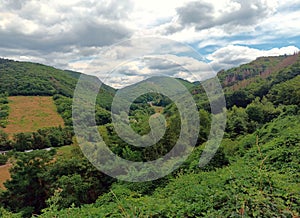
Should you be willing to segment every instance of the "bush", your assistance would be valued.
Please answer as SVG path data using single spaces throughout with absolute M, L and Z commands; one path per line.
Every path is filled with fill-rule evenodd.
M 8 157 L 5 155 L 1 155 L 0 153 L 0 165 L 5 165 L 7 163 Z

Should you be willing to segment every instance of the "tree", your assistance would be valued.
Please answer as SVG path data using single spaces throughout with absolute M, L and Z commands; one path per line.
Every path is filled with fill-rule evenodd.
M 51 144 L 48 138 L 49 137 L 46 137 L 42 135 L 38 132 L 33 132 L 35 133 L 32 133 L 33 140 L 33 144 L 35 149 L 40 149 L 47 148 L 51 146 Z
M 227 105 L 229 108 L 235 105 L 235 106 L 242 107 L 246 107 L 251 101 L 249 94 L 244 90 L 240 90 L 230 93 L 225 93 L 225 94 Z
M 260 102 L 260 98 L 257 97 L 252 103 L 248 105 L 246 109 L 246 113 L 248 114 L 249 119 L 259 123 L 259 124 L 263 124 L 270 121 L 279 115 L 281 112 L 280 110 L 275 108 L 273 104 L 264 97 Z
M 32 213 L 39 213 L 41 209 L 45 207 L 45 201 L 48 196 L 48 192 L 45 185 L 45 178 L 41 175 L 46 171 L 46 167 L 49 162 L 53 158 L 54 152 L 42 151 L 36 151 L 29 153 L 19 153 L 17 156 L 17 161 L 13 168 L 10 170 L 11 176 L 11 180 L 9 180 L 4 184 L 7 190 L 1 193 L 1 202 L 5 207 L 14 212 L 22 212 L 24 217 L 31 217 Z
M 0 129 L 0 150 L 10 150 L 11 148 L 11 142 L 8 137 L 8 134 L 7 134 Z
M 201 108 L 199 112 L 200 122 L 200 128 L 199 135 L 198 139 L 197 144 L 200 145 L 205 142 L 208 138 L 209 133 L 211 124 L 211 119 L 210 114 L 206 111 L 202 109 Z
M 248 121 L 248 115 L 245 110 L 245 109 L 237 107 L 238 106 L 233 106 L 231 110 L 229 111 L 228 112 L 228 116 L 226 130 L 226 131 L 232 139 L 233 138 L 239 135 L 242 135 L 248 132 L 248 125 L 247 127 Z
M 269 99 L 276 105 L 282 104 L 289 105 L 293 104 L 295 105 L 299 105 L 300 103 L 300 76 L 298 76 L 294 78 L 285 82 L 278 84 L 272 87 L 268 96 Z
M 15 150 L 19 151 L 23 151 L 27 150 L 32 149 L 32 142 L 33 142 L 31 133 L 19 133 L 15 134 L 13 138 L 14 138 L 14 145 L 13 145 Z
M 59 209 L 69 207 L 73 204 L 77 206 L 84 204 L 88 204 L 94 202 L 98 197 L 101 194 L 108 190 L 114 179 L 104 174 L 98 170 L 84 157 L 79 148 L 74 148 L 72 151 L 72 158 L 59 158 L 54 162 L 47 165 L 47 170 L 43 172 L 42 178 L 44 178 L 45 184 L 49 194 L 50 199 L 57 195 L 57 205 Z
M 8 159 L 7 155 L 0 155 L 0 165 L 5 165 Z
M 246 113 L 248 114 L 249 119 L 250 119 L 259 123 L 263 123 L 264 118 L 264 114 L 261 102 L 259 97 L 257 97 L 252 103 L 248 105 L 246 109 Z

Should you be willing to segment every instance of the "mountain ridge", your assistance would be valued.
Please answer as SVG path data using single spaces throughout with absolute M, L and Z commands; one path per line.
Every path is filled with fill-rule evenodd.
M 0 92 L 8 92 L 9 95 L 41 95 L 52 96 L 56 94 L 61 94 L 68 97 L 72 97 L 72 90 L 74 90 L 77 82 L 81 75 L 88 75 L 83 73 L 65 69 L 65 70 L 60 69 L 47 65 L 33 62 L 12 60 L 0 57 Z M 271 56 L 265 57 L 259 57 L 255 60 L 226 70 L 222 70 L 217 73 L 217 75 L 223 87 L 226 88 L 230 87 L 234 91 L 244 88 L 257 78 L 267 79 L 270 75 L 282 70 L 300 61 L 300 53 L 296 53 L 292 55 Z M 175 78 L 189 89 L 191 89 L 196 86 L 200 85 L 202 81 L 197 81 L 191 82 L 183 78 Z M 103 83 L 102 88 L 111 94 L 115 93 L 116 89 Z M 31 84 L 29 76 L 36 76 L 45 81 L 34 80 Z M 42 90 L 38 90 L 37 84 L 41 84 L 46 86 L 48 90 L 46 90 L 39 86 Z M 27 91 L 17 92 L 18 89 L 25 89 L 27 88 L 32 90 Z M 26 80 L 26 84 L 20 84 L 21 80 Z M 26 78 L 21 77 L 20 73 L 26 76 Z M 9 78 L 13 81 L 9 81 L 5 77 Z M 24 85 L 20 88 L 16 87 L 16 86 Z M 10 73 L 15 74 L 15 75 L 8 74 Z M 44 83 L 46 81 L 50 84 Z M 15 81 L 17 85 L 13 84 Z

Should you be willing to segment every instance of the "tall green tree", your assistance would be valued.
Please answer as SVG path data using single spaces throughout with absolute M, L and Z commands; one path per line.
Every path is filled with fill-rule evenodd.
M 40 151 L 35 151 L 30 153 L 18 153 L 17 157 L 17 161 L 14 166 L 10 171 L 11 175 L 11 180 L 9 180 L 4 184 L 7 190 L 1 193 L 1 202 L 5 207 L 14 212 L 22 212 L 24 217 L 30 217 L 34 213 L 39 213 L 41 209 L 45 207 L 45 201 L 47 198 L 49 193 L 47 191 L 45 184 L 45 179 L 42 175 L 46 170 L 47 164 L 52 160 L 54 152 Z

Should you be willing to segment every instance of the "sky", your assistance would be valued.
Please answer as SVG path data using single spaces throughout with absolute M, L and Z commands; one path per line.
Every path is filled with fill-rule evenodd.
M 300 50 L 300 0 L 254 0 L 250 1 L 242 0 L 150 0 L 81 0 L 0 0 L 0 57 L 23 61 L 37 62 L 61 69 L 68 69 L 98 76 L 104 82 L 116 88 L 120 88 L 137 82 L 154 75 L 164 75 L 184 78 L 192 81 L 204 79 L 215 74 L 222 69 L 228 69 L 235 66 L 252 61 L 261 56 L 271 56 L 291 54 Z

